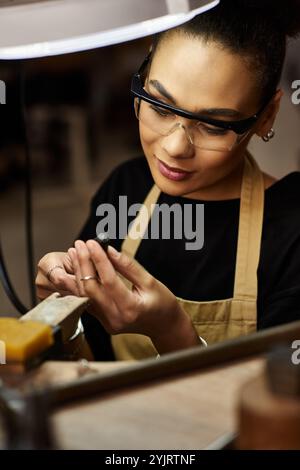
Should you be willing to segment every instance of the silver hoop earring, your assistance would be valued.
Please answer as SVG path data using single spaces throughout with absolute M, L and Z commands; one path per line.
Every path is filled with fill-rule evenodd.
M 275 132 L 273 128 L 271 128 L 269 132 L 268 131 L 267 135 L 262 137 L 262 139 L 264 142 L 268 142 L 275 136 Z

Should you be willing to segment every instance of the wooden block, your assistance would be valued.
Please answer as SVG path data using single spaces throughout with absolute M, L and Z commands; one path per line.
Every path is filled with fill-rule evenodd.
M 30 321 L 38 321 L 53 326 L 60 326 L 62 331 L 62 336 L 63 342 L 67 342 L 74 334 L 76 330 L 80 316 L 86 308 L 89 302 L 89 299 L 85 297 L 67 296 L 62 297 L 59 293 L 54 293 L 48 297 L 22 317 L 19 320 L 23 322 Z

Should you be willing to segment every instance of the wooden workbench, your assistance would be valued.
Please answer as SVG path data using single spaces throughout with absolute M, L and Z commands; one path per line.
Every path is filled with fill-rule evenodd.
M 136 449 L 168 449 L 178 450 L 201 449 L 212 447 L 220 437 L 237 431 L 236 418 L 236 410 L 239 399 L 239 391 L 245 382 L 261 374 L 265 364 L 265 354 L 276 346 L 284 344 L 289 347 L 300 335 L 300 321 L 211 345 L 208 349 L 197 347 L 164 355 L 157 359 L 132 362 L 116 362 L 112 363 L 90 362 L 86 369 L 75 362 L 46 362 L 34 370 L 28 371 L 21 377 L 13 376 L 13 386 L 18 388 L 29 385 L 29 392 L 44 389 L 43 396 L 47 395 L 48 410 L 56 439 L 56 447 L 63 449 L 113 449 L 117 450 Z M 12 386 L 11 377 L 6 385 Z
M 254 359 L 223 367 L 216 368 L 200 372 L 193 372 L 179 377 L 156 381 L 103 394 L 99 397 L 88 398 L 77 403 L 67 404 L 52 414 L 51 420 L 58 447 L 62 449 L 186 449 L 203 449 L 209 446 L 224 434 L 234 432 L 236 428 L 235 411 L 239 396 L 240 387 L 246 381 L 260 373 L 264 363 L 263 359 Z M 36 376 L 37 383 L 47 383 L 57 384 L 77 378 L 78 363 L 48 362 L 41 367 Z M 128 363 L 91 363 L 91 367 L 102 372 L 128 366 Z

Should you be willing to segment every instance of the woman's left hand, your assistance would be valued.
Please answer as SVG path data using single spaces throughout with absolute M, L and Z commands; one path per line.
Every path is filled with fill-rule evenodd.
M 167 287 L 154 277 L 135 260 L 109 246 L 107 253 L 96 241 L 92 240 L 85 242 L 78 240 L 75 244 L 75 248 L 70 248 L 68 252 L 71 258 L 79 292 L 81 296 L 86 296 L 91 299 L 92 307 L 90 313 L 97 317 L 109 334 L 130 333 L 144 334 L 150 337 L 159 353 L 163 353 L 201 344 L 196 331 L 189 317 L 178 302 L 175 296 Z M 119 276 L 118 272 L 132 283 L 132 291 L 128 288 Z M 86 276 L 92 276 L 99 279 L 81 280 Z

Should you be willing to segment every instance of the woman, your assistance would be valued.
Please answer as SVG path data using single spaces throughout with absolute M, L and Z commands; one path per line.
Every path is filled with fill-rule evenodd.
M 261 171 L 247 150 L 250 139 L 256 134 L 267 142 L 274 136 L 274 124 L 283 92 L 278 87 L 285 54 L 287 36 L 294 36 L 300 29 L 299 1 L 287 1 L 280 7 L 272 2 L 252 2 L 230 0 L 189 22 L 156 37 L 151 51 L 132 84 L 141 142 L 146 160 L 142 157 L 125 163 L 116 169 L 93 198 L 90 216 L 75 246 L 66 253 L 49 253 L 38 263 L 37 290 L 39 298 L 43 298 L 53 291 L 91 297 L 91 307 L 83 319 L 87 338 L 97 359 L 109 358 L 107 337 L 111 336 L 113 354 L 118 359 L 139 359 L 201 344 L 201 336 L 209 344 L 296 319 L 300 317 L 300 173 L 292 173 L 278 181 Z M 204 204 L 204 246 L 196 250 L 187 250 L 185 237 L 135 239 L 133 234 L 141 224 L 146 228 L 152 217 L 147 210 L 140 212 L 125 240 L 113 240 L 107 254 L 95 241 L 97 223 L 96 210 L 102 203 L 112 203 L 118 212 L 120 195 L 127 196 L 127 205 L 142 203 L 149 209 L 155 204 L 179 205 L 183 212 L 187 203 L 195 213 L 200 204 Z M 195 234 L 202 229 L 198 223 Z

